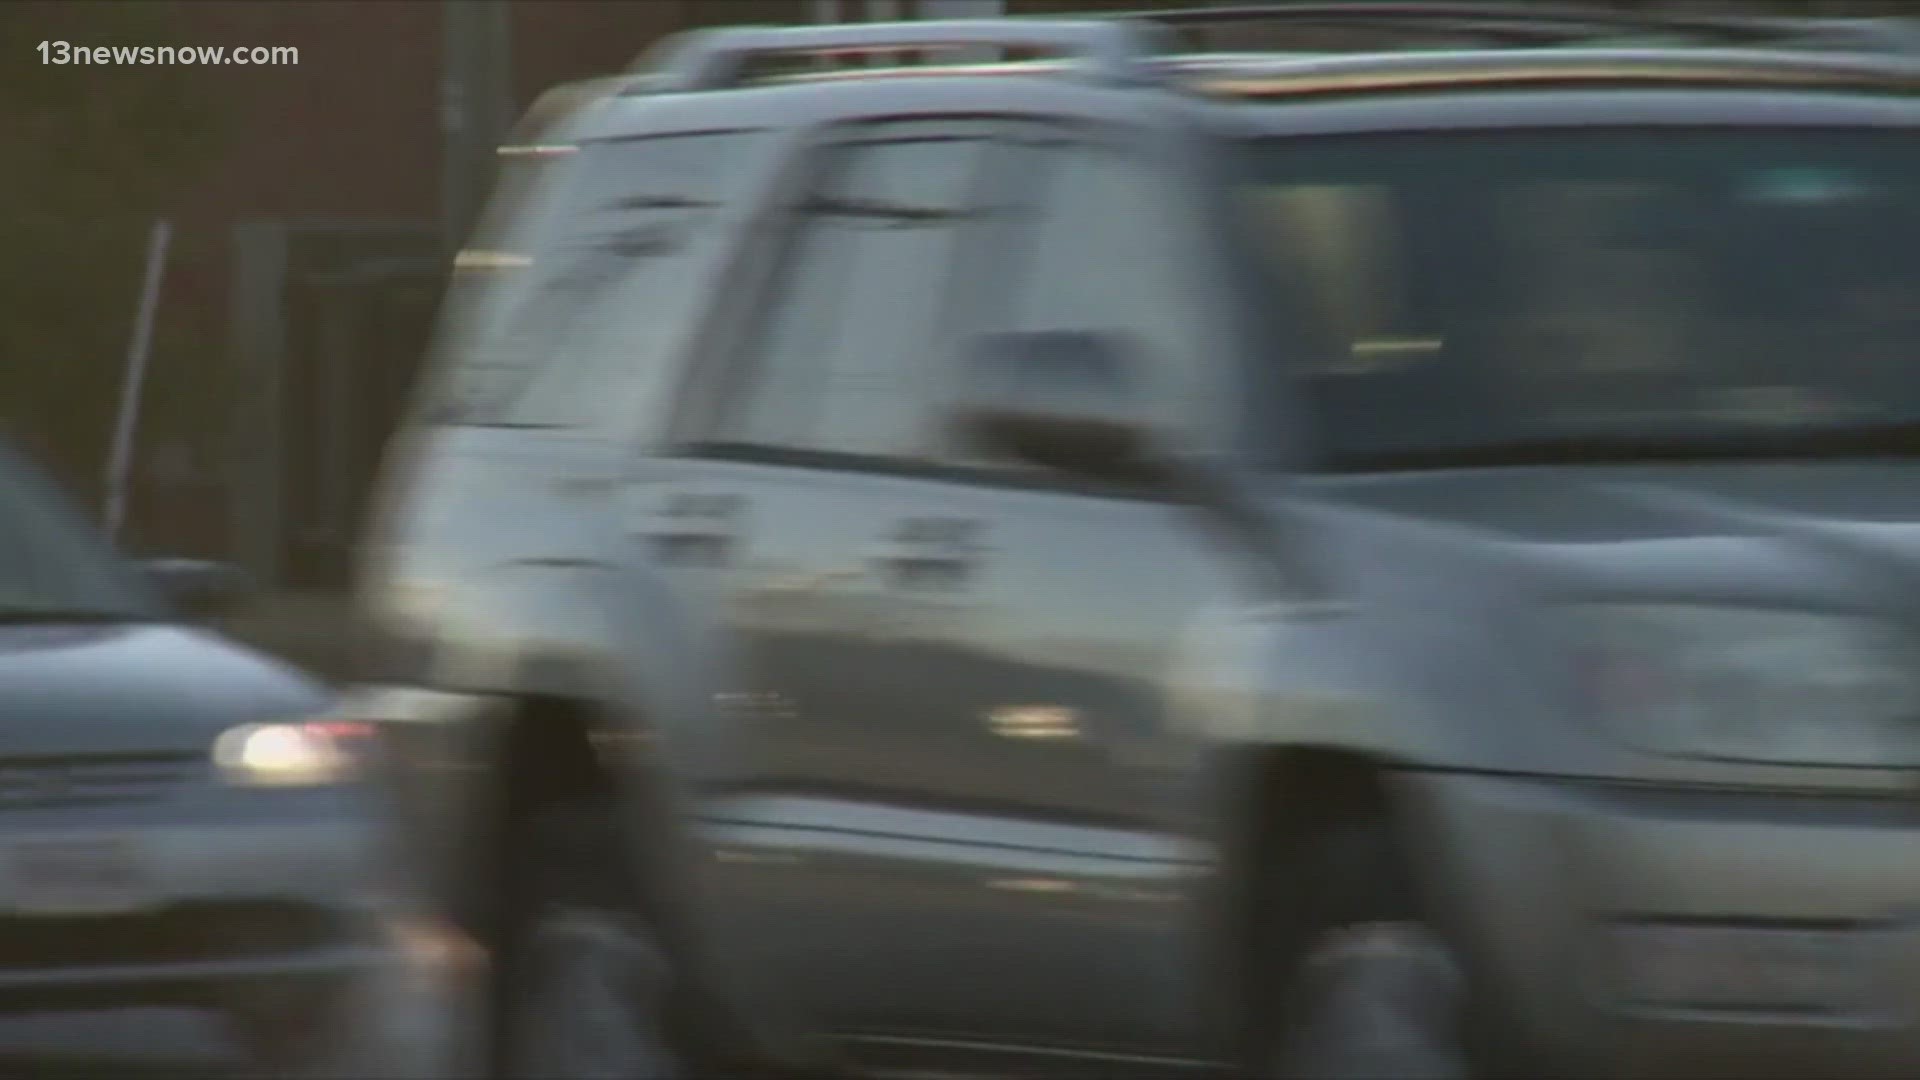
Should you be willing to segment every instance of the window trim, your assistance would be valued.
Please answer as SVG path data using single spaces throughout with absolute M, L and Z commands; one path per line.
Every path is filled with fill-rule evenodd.
M 679 456 L 698 461 L 728 462 L 834 473 L 919 480 L 1001 490 L 1039 492 L 1138 502 L 1171 503 L 1183 501 L 1180 497 L 1153 484 L 1094 479 L 1035 470 L 1030 472 L 996 471 L 962 463 L 778 446 L 714 441 L 690 445 Z
M 707 449 L 726 446 L 726 457 L 737 459 L 759 444 L 717 438 L 760 361 L 752 355 L 775 296 L 786 279 L 801 233 L 805 200 L 833 175 L 838 155 L 853 147 L 975 135 L 991 144 L 999 137 L 1000 122 L 994 117 L 961 115 L 953 116 L 867 119 L 829 124 L 804 141 L 795 152 L 765 209 L 750 226 L 751 240 L 739 248 L 732 271 L 719 282 L 728 297 L 714 310 L 714 332 L 689 364 L 681 402 L 668 435 L 667 452 L 684 457 L 715 457 Z M 805 454 L 868 462 L 899 461 L 912 459 L 815 450 L 769 443 L 764 447 L 770 455 Z M 957 276 L 950 267 L 938 317 L 943 326 L 953 323 Z M 967 247 L 979 245 L 979 223 L 960 225 L 961 250 L 952 266 L 968 264 Z M 983 205 L 985 168 L 974 177 L 969 205 Z
M 1218 180 L 1211 140 L 1189 139 L 1206 160 L 1190 161 L 1173 154 L 1163 124 L 1082 115 L 968 111 L 939 115 L 886 115 L 827 122 L 800 133 L 775 170 L 776 174 L 719 284 L 723 299 L 713 307 L 682 372 L 671 423 L 651 452 L 682 460 L 711 460 L 929 480 L 984 488 L 1051 493 L 1155 503 L 1180 503 L 1185 497 L 1158 485 L 1091 479 L 1036 470 L 1018 471 L 954 461 L 943 444 L 933 456 L 917 459 L 722 441 L 714 437 L 758 326 L 756 314 L 784 266 L 795 231 L 795 207 L 825 177 L 832 152 L 841 145 L 875 141 L 874 131 L 945 125 L 983 125 L 986 137 L 999 144 L 1055 142 L 1100 146 L 1128 156 L 1167 177 L 1204 185 Z M 1207 347 L 1229 351 L 1227 378 L 1247 384 L 1246 329 L 1238 324 L 1240 306 L 1223 299 L 1246 288 L 1229 274 L 1214 305 L 1227 314 Z M 1206 249 L 1234 255 L 1231 227 L 1208 186 L 1202 198 L 1186 198 L 1184 211 L 1193 215 Z M 984 326 L 985 312 L 978 290 L 961 275 L 959 292 L 948 299 L 957 309 L 956 328 Z M 958 263 L 991 258 L 995 228 L 975 229 Z M 1251 406 L 1243 404 L 1219 415 L 1232 444 L 1244 443 L 1244 415 Z M 1189 246 L 1180 255 L 1196 274 L 1220 278 Z M 1020 185 L 989 186 L 980 188 L 980 205 L 988 205 Z M 980 180 L 999 181 L 1007 170 L 991 156 Z
M 1210 201 L 1188 197 L 1185 192 L 1195 189 L 1174 179 L 1194 177 L 1155 146 L 1155 129 L 1072 117 L 1046 118 L 1028 116 L 1007 118 L 1001 138 L 1011 145 L 1060 147 L 1066 151 L 1090 150 L 1115 156 L 1144 171 L 1163 191 L 1174 194 L 1173 213 L 1187 218 L 1186 239 L 1171 253 L 1177 275 L 1203 281 L 1220 277 L 1211 262 L 1199 254 L 1202 250 L 1232 256 L 1213 234 L 1215 219 Z M 1240 415 L 1229 402 L 1243 396 L 1226 393 L 1232 384 L 1246 383 L 1239 329 L 1230 331 L 1202 329 L 1201 352 L 1221 352 L 1222 395 L 1228 399 L 1209 411 L 1231 445 L 1240 442 Z M 932 463 L 940 469 L 974 474 L 982 485 L 1021 487 L 1060 487 L 1025 472 L 960 460 L 950 438 L 933 448 Z M 961 332 L 1003 329 L 1015 317 L 1008 288 L 990 288 L 991 300 L 974 305 Z M 1052 189 L 1018 172 L 1002 170 L 1010 184 L 1004 195 L 1025 212 L 1043 212 Z M 1233 316 L 1234 306 L 1223 300 L 1234 282 L 1226 281 L 1201 291 L 1202 322 L 1222 324 Z M 1120 488 L 1140 496 L 1139 486 L 1065 479 L 1069 487 Z M 954 399 L 950 388 L 941 403 L 950 406 Z M 1016 230 L 1011 235 L 1022 239 L 1033 234 Z

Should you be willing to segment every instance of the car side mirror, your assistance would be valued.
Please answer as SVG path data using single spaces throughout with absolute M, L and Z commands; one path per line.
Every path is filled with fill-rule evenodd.
M 1067 475 L 1113 480 L 1144 479 L 1152 440 L 1128 347 L 1116 336 L 1091 330 L 985 333 L 969 341 L 961 357 L 963 389 L 952 419 L 961 437 L 971 445 Z
M 216 561 L 181 558 L 147 559 L 142 565 L 149 578 L 178 610 L 192 618 L 210 618 L 228 614 L 253 595 L 254 585 L 251 576 L 239 567 Z

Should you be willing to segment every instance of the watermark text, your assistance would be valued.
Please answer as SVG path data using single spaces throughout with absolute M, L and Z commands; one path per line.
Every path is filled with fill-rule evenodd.
M 83 46 L 64 41 L 41 41 L 37 47 L 43 64 L 86 66 L 145 65 L 256 66 L 289 66 L 299 64 L 299 49 L 291 46 Z

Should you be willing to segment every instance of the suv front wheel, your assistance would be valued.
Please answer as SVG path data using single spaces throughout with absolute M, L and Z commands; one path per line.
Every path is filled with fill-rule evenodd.
M 1384 816 L 1364 815 L 1307 839 L 1291 874 L 1293 911 L 1280 913 L 1283 945 L 1274 970 L 1284 973 L 1272 999 L 1280 1014 L 1266 1042 L 1264 1075 L 1280 1080 L 1467 1080 L 1471 1076 L 1466 1045 L 1466 983 L 1453 948 L 1419 915 L 1415 892 Z
M 525 823 L 510 854 L 513 898 L 505 950 L 507 961 L 496 997 L 501 1006 L 498 1074 L 507 1080 L 673 1080 L 683 1073 L 666 1033 L 672 967 L 642 909 L 610 815 L 590 810 L 541 812 Z

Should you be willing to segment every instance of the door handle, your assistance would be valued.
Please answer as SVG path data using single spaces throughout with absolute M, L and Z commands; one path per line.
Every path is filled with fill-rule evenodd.
M 670 496 L 642 531 L 660 562 L 674 565 L 710 567 L 723 565 L 731 560 L 737 547 L 738 521 L 746 502 L 742 496 L 721 494 L 679 493 Z
M 901 521 L 890 537 L 871 546 L 866 553 L 868 563 L 881 570 L 891 587 L 940 591 L 960 588 L 973 573 L 985 549 L 977 540 L 981 523 L 970 519 L 948 518 L 914 518 Z

